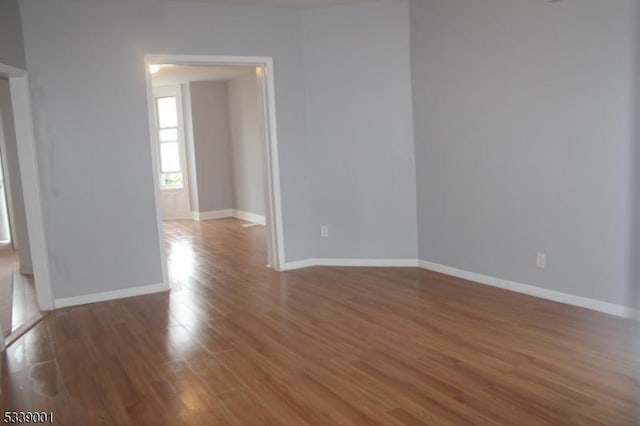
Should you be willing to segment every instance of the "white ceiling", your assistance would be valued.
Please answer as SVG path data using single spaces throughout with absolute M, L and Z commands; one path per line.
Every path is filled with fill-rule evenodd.
M 316 7 L 334 5 L 344 4 L 361 3 L 374 0 L 170 0 L 173 1 L 179 1 L 184 2 L 186 1 L 202 3 L 211 3 L 226 4 L 258 6 L 268 7 L 273 6 L 302 7 Z
M 152 75 L 152 85 L 156 87 L 181 84 L 198 81 L 223 81 L 255 72 L 255 67 L 249 66 L 221 66 L 187 65 L 161 65 L 160 71 Z

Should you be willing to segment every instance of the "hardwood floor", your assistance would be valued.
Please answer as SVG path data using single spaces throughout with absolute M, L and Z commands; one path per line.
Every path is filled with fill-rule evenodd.
M 265 268 L 264 227 L 242 227 L 237 219 L 198 222 L 168 222 L 166 240 L 172 286 L 172 292 L 56 310 L 7 350 L 3 358 L 2 401 L 4 410 L 53 411 L 55 423 L 65 425 L 259 425 L 350 424 L 373 425 L 486 425 L 640 425 L 640 326 L 635 322 L 480 285 L 418 269 L 316 267 L 281 274 Z

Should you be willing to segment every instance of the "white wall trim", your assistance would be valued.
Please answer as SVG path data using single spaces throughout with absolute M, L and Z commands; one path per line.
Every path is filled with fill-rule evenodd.
M 360 267 L 417 267 L 419 262 L 415 259 L 370 259 L 350 258 L 342 259 L 320 258 L 315 259 L 315 264 L 319 266 L 337 266 Z
M 61 308 L 80 305 L 107 301 L 137 296 L 169 291 L 170 287 L 164 283 L 127 288 L 119 290 L 91 294 L 66 298 L 55 299 L 54 306 L 56 309 Z
M 306 268 L 316 266 L 316 259 L 303 259 L 303 260 L 287 262 L 283 265 L 282 271 L 288 271 Z
M 32 264 L 35 280 L 36 296 L 40 310 L 49 310 L 53 308 L 53 295 L 47 242 L 44 224 L 38 162 L 35 146 L 35 142 L 29 85 L 27 71 L 2 64 L 0 64 L 0 75 L 9 77 L 10 90 L 18 152 L 18 159 L 26 213 L 27 229 L 32 258 Z
M 640 320 L 640 310 L 624 306 L 575 295 L 565 293 L 494 277 L 467 271 L 427 261 L 418 261 L 421 268 L 437 272 L 475 282 L 481 284 L 504 289 L 562 303 L 576 306 L 609 314 L 621 317 Z
M 265 216 L 249 212 L 238 210 L 234 210 L 233 216 L 239 219 L 255 223 L 262 225 L 266 225 L 266 220 Z
M 219 210 L 203 212 L 192 212 L 193 218 L 194 220 L 199 221 L 217 219 L 225 218 L 234 217 L 234 209 L 225 209 L 223 210 Z
M 200 221 L 217 219 L 233 217 L 262 225 L 266 225 L 266 220 L 265 216 L 249 212 L 232 209 L 224 209 L 222 210 L 218 210 L 202 212 L 193 212 L 191 217 L 193 220 Z
M 419 261 L 415 259 L 368 259 L 348 258 L 344 259 L 330 258 L 310 258 L 312 259 L 307 259 L 285 263 L 284 269 L 285 271 L 298 269 L 314 266 L 332 266 L 355 267 L 418 267 Z

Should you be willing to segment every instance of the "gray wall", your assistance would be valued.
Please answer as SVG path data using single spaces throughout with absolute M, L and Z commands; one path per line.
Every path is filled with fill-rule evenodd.
M 235 209 L 260 215 L 265 215 L 263 155 L 263 150 L 265 142 L 263 136 L 263 111 L 259 102 L 261 98 L 256 73 L 233 78 L 227 82 L 228 88 L 229 111 L 232 146 L 233 176 L 233 186 L 235 197 Z
M 307 130 L 311 148 L 313 187 L 314 233 L 317 245 L 317 256 L 325 258 L 417 258 L 415 164 L 412 129 L 411 84 L 409 61 L 409 26 L 408 3 L 404 1 L 381 1 L 367 4 L 314 9 L 304 14 L 307 117 Z M 329 238 L 319 238 L 319 227 L 324 224 L 330 227 Z
M 418 193 L 419 253 L 421 259 L 480 273 L 619 304 L 634 305 L 630 298 L 630 154 L 633 141 L 632 123 L 637 120 L 632 106 L 638 75 L 636 66 L 638 21 L 637 2 L 626 0 L 588 0 L 559 2 L 512 0 L 417 0 L 411 2 L 411 48 Z M 547 269 L 536 269 L 535 259 L 537 251 L 547 252 Z
M 188 170 L 188 181 L 190 204 L 191 212 L 200 212 L 199 206 L 197 182 L 197 176 L 195 168 L 195 150 L 193 132 L 192 107 L 190 84 L 191 83 L 187 82 L 180 85 L 182 97 L 182 105 L 183 119 L 187 166 Z
M 22 30 L 21 24 L 19 4 L 18 0 L 0 0 L 0 63 L 23 69 L 26 69 Z
M 632 199 L 636 201 L 632 205 L 631 217 L 632 223 L 632 229 L 631 236 L 632 240 L 628 258 L 630 269 L 630 281 L 629 296 L 630 300 L 635 301 L 635 306 L 640 306 L 640 119 L 640 81 L 640 64 L 640 25 L 636 25 L 635 32 L 635 45 L 638 46 L 635 50 L 635 61 L 632 73 L 636 76 L 635 81 L 635 87 L 633 91 L 634 99 L 632 114 L 633 128 L 634 133 L 632 151 L 629 157 L 632 169 L 631 179 L 632 185 Z M 640 7 L 636 7 L 636 22 L 640 22 Z
M 198 211 L 203 212 L 228 209 L 233 209 L 235 204 L 234 199 L 232 162 L 231 155 L 231 139 L 229 127 L 229 113 L 227 84 L 223 81 L 190 82 L 191 103 L 197 184 Z
M 9 177 L 12 216 L 13 226 L 12 233 L 15 239 L 14 244 L 18 252 L 20 263 L 20 271 L 23 273 L 33 273 L 31 255 L 22 187 L 14 122 L 9 83 L 8 79 L 0 78 L 0 120 L 2 120 L 2 130 L 5 143 L 7 164 L 4 165 L 5 177 Z
M 123 2 L 119 1 L 23 0 L 21 4 L 26 55 L 31 77 L 33 110 L 54 296 L 60 298 L 151 284 L 161 282 L 160 248 L 155 220 L 156 212 L 154 197 L 143 54 L 148 53 L 272 56 L 276 65 L 276 98 L 282 183 L 282 196 L 287 262 L 313 256 L 313 243 L 308 224 L 310 215 L 307 152 L 304 123 L 305 111 L 302 48 L 299 11 L 287 9 L 271 9 L 175 2 Z
M 640 174 L 631 159 L 637 88 L 638 4 L 630 0 L 533 1 L 527 0 L 411 0 L 411 19 L 406 1 L 383 1 L 367 4 L 305 10 L 255 8 L 175 2 L 71 0 L 21 0 L 23 28 L 30 75 L 45 219 L 55 297 L 67 297 L 160 282 L 159 237 L 156 232 L 143 59 L 143 53 L 185 53 L 274 56 L 283 206 L 287 261 L 316 257 L 341 258 L 420 258 L 449 266 L 620 304 L 632 304 L 630 277 L 636 270 L 638 250 L 631 240 L 631 217 L 637 217 L 639 206 L 630 202 L 632 176 Z M 547 252 L 547 270 L 535 269 L 535 252 Z M 330 238 L 319 239 L 318 226 L 330 225 Z

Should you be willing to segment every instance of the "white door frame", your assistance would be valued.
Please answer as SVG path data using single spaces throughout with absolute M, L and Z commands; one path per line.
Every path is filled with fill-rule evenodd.
M 144 56 L 148 104 L 151 148 L 158 231 L 163 268 L 163 278 L 167 286 L 169 282 L 163 237 L 164 233 L 161 212 L 159 180 L 158 147 L 157 135 L 154 129 L 153 114 L 152 76 L 149 70 L 150 64 L 201 65 L 208 65 L 227 66 L 234 65 L 264 67 L 263 99 L 264 105 L 263 109 L 265 132 L 265 156 L 263 160 L 267 178 L 265 205 L 266 217 L 268 262 L 271 268 L 278 271 L 283 270 L 285 262 L 285 252 L 281 200 L 281 192 L 276 119 L 275 89 L 273 57 L 198 55 L 165 55 L 149 54 Z
M 44 217 L 42 207 L 41 192 L 35 143 L 28 77 L 25 70 L 6 65 L 0 63 L 0 75 L 9 78 L 11 101 L 13 110 L 19 165 L 25 206 L 27 227 L 31 252 L 37 301 L 41 310 L 53 310 L 53 298 L 47 245 L 44 224 Z

